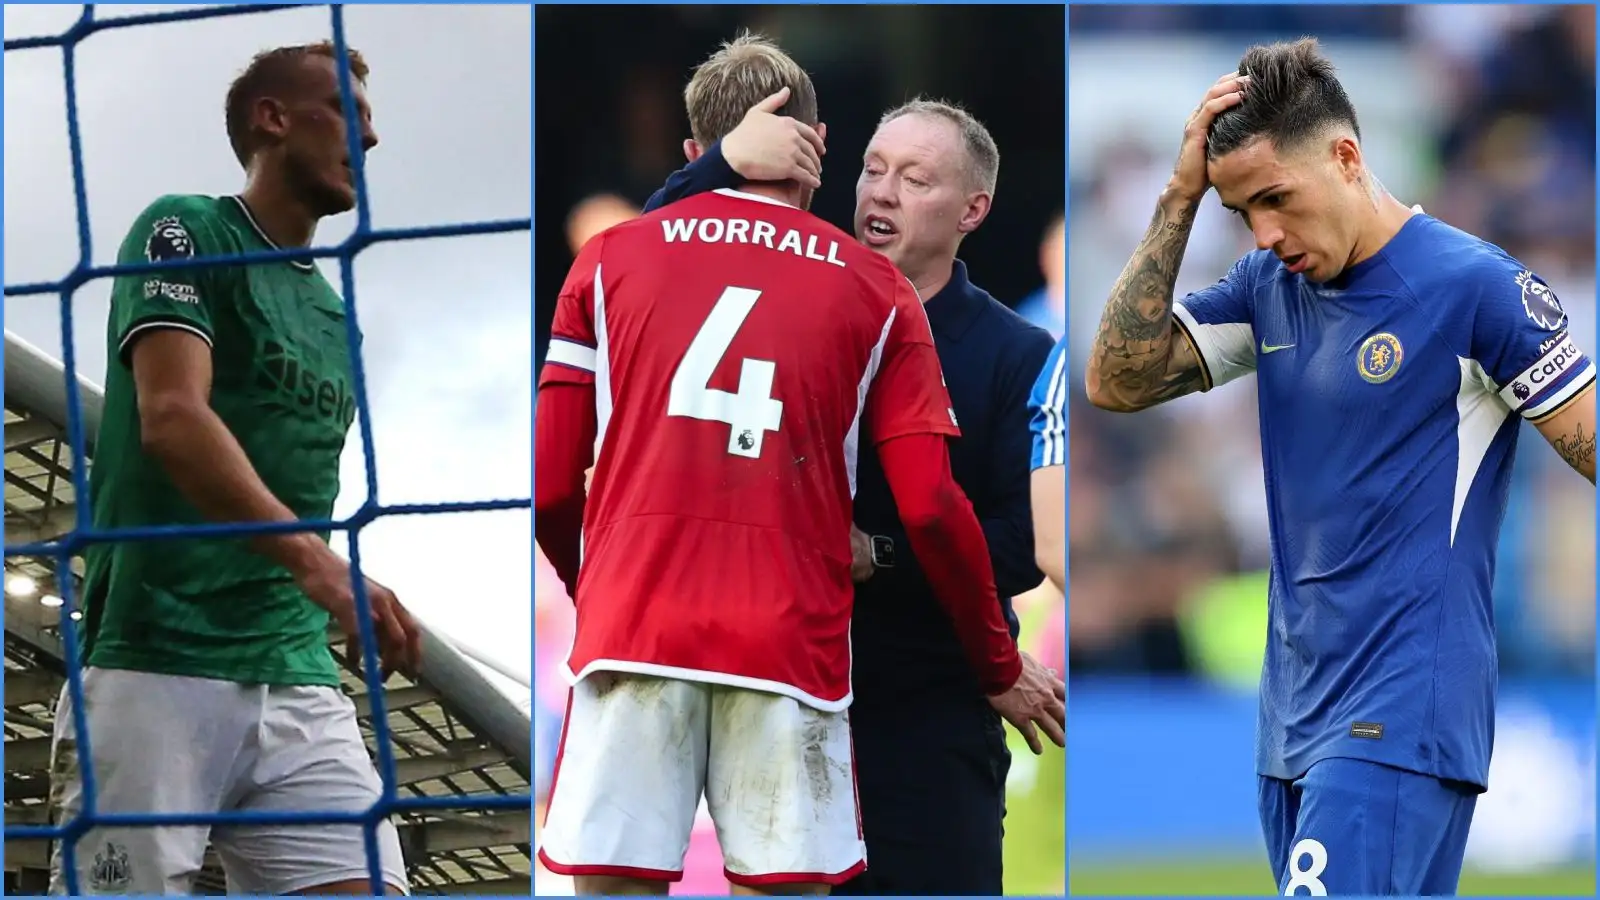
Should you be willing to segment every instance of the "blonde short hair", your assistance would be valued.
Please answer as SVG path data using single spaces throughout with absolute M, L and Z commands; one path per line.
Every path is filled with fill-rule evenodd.
M 969 112 L 957 104 L 948 101 L 928 99 L 919 97 L 886 112 L 879 120 L 879 128 L 903 116 L 916 115 L 941 119 L 955 126 L 968 156 L 966 170 L 972 185 L 992 196 L 996 190 L 999 162 L 999 153 L 997 145 L 987 128 Z
M 706 147 L 726 136 L 740 123 L 750 108 L 784 87 L 790 88 L 790 97 L 779 112 L 813 127 L 818 123 L 817 100 L 813 83 L 803 68 L 767 38 L 746 31 L 726 44 L 696 68 L 684 94 L 693 140 Z

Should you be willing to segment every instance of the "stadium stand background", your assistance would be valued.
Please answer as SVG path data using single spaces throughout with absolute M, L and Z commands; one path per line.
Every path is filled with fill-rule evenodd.
M 1248 893 L 1272 890 L 1256 813 L 1253 759 L 1255 695 L 1265 623 L 1266 528 L 1253 379 L 1149 413 L 1126 418 L 1092 409 L 1073 391 L 1070 485 L 1071 550 L 1070 867 L 1074 893 Z M 1313 34 L 1323 40 L 1357 106 L 1369 159 L 1389 189 L 1444 220 L 1494 241 L 1533 266 L 1554 286 L 1589 352 L 1595 352 L 1594 7 L 1408 6 L 1404 7 L 1074 7 L 1070 14 L 1070 307 L 1074 372 L 1080 375 L 1107 291 L 1145 228 L 1178 146 L 1181 123 L 1207 85 L 1232 68 L 1248 43 Z M 1491 790 L 1478 802 L 1463 892 L 1515 895 L 1594 892 L 1595 606 L 1595 494 L 1525 425 L 1494 586 L 1503 677 Z M 1253 243 L 1246 229 L 1226 216 L 1212 195 L 1201 214 L 1180 276 L 1179 295 L 1212 282 Z M 1179 758 L 1166 755 L 1174 739 L 1186 748 Z
M 813 211 L 832 223 L 849 223 L 862 152 L 881 112 L 919 93 L 959 101 L 986 123 L 999 145 L 1002 161 L 994 212 L 961 251 L 975 282 L 1059 336 L 1064 305 L 1064 257 L 1059 221 L 1063 197 L 1063 9 L 1059 7 L 851 6 L 784 7 L 686 6 L 581 8 L 544 6 L 536 9 L 536 353 L 543 359 L 555 297 L 577 249 L 595 232 L 634 215 L 670 173 L 685 164 L 680 145 L 689 132 L 681 95 L 694 66 L 745 26 L 774 39 L 812 74 L 829 134 L 829 153 Z M 1058 893 L 1063 889 L 1060 752 L 1036 759 L 1014 746 L 1007 852 L 1007 892 Z M 557 671 L 570 645 L 572 606 L 561 585 L 540 557 L 536 576 L 535 799 L 545 799 L 567 687 Z M 1028 644 L 1046 664 L 1060 666 L 1065 642 L 1061 597 L 1040 592 L 1018 600 Z M 702 815 L 681 892 L 726 893 L 713 833 Z M 541 894 L 571 890 L 567 881 L 537 870 L 534 881 Z M 605 66 L 594 65 L 596 47 L 604 47 Z
M 529 203 L 531 11 L 526 8 L 349 8 L 341 11 L 349 40 L 374 64 L 372 97 L 387 144 L 366 163 L 376 227 L 434 227 L 457 239 L 374 246 L 361 253 L 356 278 L 366 340 L 363 347 L 385 502 L 504 499 L 505 511 L 383 520 L 363 531 L 364 563 L 442 631 L 428 628 L 421 680 L 390 679 L 383 693 L 387 720 L 375 716 L 365 681 L 345 675 L 371 751 L 378 753 L 378 726 L 386 725 L 399 800 L 432 804 L 396 816 L 415 894 L 528 895 L 530 886 L 528 639 L 511 630 L 512 662 L 459 641 L 527 620 L 529 521 Z M 14 828 L 44 826 L 50 729 L 65 667 L 60 622 L 63 588 L 50 558 L 10 555 L 16 545 L 61 539 L 75 524 L 58 302 L 53 294 L 13 296 L 18 283 L 57 280 L 79 256 L 59 48 L 15 49 L 12 41 L 62 33 L 80 17 L 80 6 L 6 8 L 5 582 L 5 894 L 41 894 L 45 885 L 48 843 L 16 837 Z M 331 12 L 325 5 L 238 16 L 238 10 L 166 8 L 141 25 L 125 21 L 149 8 L 99 7 L 96 20 L 120 19 L 76 45 L 78 106 L 94 263 L 109 264 L 132 216 L 163 190 L 229 193 L 241 180 L 221 126 L 226 84 L 261 48 L 329 37 Z M 96 279 L 74 292 L 73 307 L 86 456 L 92 464 L 103 380 L 108 279 Z M 362 443 L 353 435 L 347 447 L 338 515 L 349 515 L 364 497 Z M 223 893 L 216 855 L 208 853 L 196 887 L 201 894 Z M 356 222 L 352 214 L 323 223 L 320 245 L 337 244 Z M 454 566 L 448 561 L 467 548 L 493 565 Z M 472 68 L 438 65 L 441 52 L 471 59 Z M 498 808 L 481 810 L 459 799 L 470 794 Z M 440 296 L 452 297 L 451 318 L 438 316 Z M 322 260 L 323 271 L 338 283 L 339 262 Z M 519 380 L 510 383 L 494 368 L 508 362 Z M 491 92 L 473 81 L 511 80 Z M 497 339 L 462 350 L 487 330 Z M 481 602 L 499 608 L 493 618 L 479 616 Z

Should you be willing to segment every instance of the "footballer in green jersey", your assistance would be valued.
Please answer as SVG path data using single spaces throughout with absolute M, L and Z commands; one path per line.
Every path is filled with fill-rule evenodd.
M 155 201 L 135 220 L 119 250 L 120 264 L 155 264 L 154 270 L 115 278 L 108 326 L 105 400 L 90 478 L 90 503 L 96 529 L 327 520 L 339 492 L 340 456 L 357 412 L 345 305 L 310 262 L 229 260 L 213 266 L 183 265 L 184 261 L 311 245 L 319 220 L 354 208 L 356 195 L 334 46 L 325 42 L 262 52 L 233 84 L 225 102 L 227 134 L 248 179 L 238 196 L 167 195 Z M 243 537 L 182 537 L 94 544 L 87 552 L 81 627 L 82 699 L 99 814 L 282 812 L 366 813 L 384 792 L 328 645 L 330 619 L 350 635 L 357 631 L 352 566 L 329 547 L 327 534 L 299 532 Z M 80 894 L 191 894 L 209 842 L 215 847 L 233 894 L 371 895 L 363 826 L 271 821 L 220 827 L 138 828 L 96 825 L 79 838 L 74 877 Z M 65 689 L 57 708 L 52 745 L 50 815 L 63 823 L 84 809 L 74 698 Z M 416 673 L 422 633 L 391 591 L 365 580 L 382 665 Z M 407 893 L 409 882 L 396 828 L 387 818 L 377 823 L 378 867 L 387 894 Z M 377 145 L 365 91 L 366 64 L 352 51 L 349 64 L 362 153 Z M 52 857 L 51 893 L 68 892 L 59 843 Z
M 142 451 L 140 415 L 129 352 L 142 335 L 170 328 L 195 335 L 210 346 L 213 372 L 210 405 L 246 454 L 265 487 L 300 519 L 328 519 L 339 491 L 339 460 L 356 413 L 344 305 L 319 271 L 310 263 L 276 262 L 256 265 L 174 269 L 117 278 L 112 291 L 105 404 L 90 485 L 94 524 L 99 529 L 203 523 L 208 519 L 173 483 L 160 459 Z M 328 645 L 328 612 L 309 600 L 289 571 L 239 538 L 183 539 L 93 544 L 86 554 L 82 657 L 87 665 L 269 684 L 339 684 L 339 675 Z M 119 263 L 156 262 L 277 249 L 240 197 L 166 196 L 142 213 L 120 248 Z

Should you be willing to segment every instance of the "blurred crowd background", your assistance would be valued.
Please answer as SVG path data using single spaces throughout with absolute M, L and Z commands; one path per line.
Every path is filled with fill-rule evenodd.
M 535 131 L 536 355 L 542 365 L 556 295 L 577 250 L 595 233 L 634 216 L 670 173 L 684 165 L 682 142 L 689 132 L 681 94 L 694 67 L 745 27 L 773 39 L 807 69 L 815 83 L 830 148 L 812 212 L 848 230 L 861 157 L 881 112 L 919 95 L 958 101 L 987 125 L 1000 148 L 1001 162 L 994 212 L 961 249 L 973 281 L 1059 336 L 1065 326 L 1064 167 L 1065 97 L 1064 10 L 1060 7 L 925 6 L 730 6 L 540 7 L 535 11 L 536 107 Z M 1061 753 L 1035 758 L 1023 747 L 1015 756 L 1008 788 L 1007 893 L 1056 894 L 1064 890 Z M 566 684 L 557 671 L 571 643 L 572 603 L 542 557 L 536 560 L 535 724 L 536 801 L 545 800 L 566 701 Z M 1045 664 L 1064 668 L 1065 609 L 1061 594 L 1042 589 L 1016 601 L 1026 644 Z M 713 834 L 702 811 L 680 893 L 726 894 Z M 537 872 L 538 893 L 568 892 L 565 880 Z
M 1072 370 L 1080 378 L 1108 289 L 1146 228 L 1159 189 L 1169 176 L 1184 119 L 1203 93 L 1253 42 L 1319 36 L 1358 109 L 1369 164 L 1395 196 L 1504 248 L 1539 272 L 1556 290 L 1585 349 L 1595 354 L 1595 9 L 1591 6 L 1450 6 L 1083 6 L 1070 11 L 1069 78 L 1070 240 L 1069 273 Z M 1254 380 L 1250 379 L 1134 417 L 1096 411 L 1072 391 L 1070 473 L 1071 867 L 1074 892 L 1271 890 L 1254 812 L 1254 695 L 1266 626 L 1267 539 Z M 1596 582 L 1594 492 L 1525 424 L 1494 584 L 1503 687 L 1492 790 L 1480 801 L 1465 891 L 1592 893 Z M 1246 228 L 1226 215 L 1212 194 L 1197 221 L 1179 281 L 1179 295 L 1211 283 L 1254 244 Z M 1175 768 L 1159 750 L 1173 736 L 1198 750 Z M 1152 867 L 1142 853 L 1207 861 Z

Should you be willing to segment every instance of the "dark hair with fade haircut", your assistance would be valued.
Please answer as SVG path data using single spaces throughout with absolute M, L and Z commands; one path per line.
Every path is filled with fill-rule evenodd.
M 298 73 L 296 68 L 308 58 L 321 57 L 336 61 L 336 49 L 332 41 L 325 40 L 314 43 L 280 47 L 258 53 L 243 73 L 230 85 L 225 102 L 225 122 L 230 144 L 240 164 L 246 167 L 257 148 L 253 139 L 251 124 L 251 108 L 260 99 L 287 88 Z M 350 74 L 356 80 L 364 85 L 370 69 L 359 51 L 347 47 Z
M 1264 137 L 1280 152 L 1292 151 L 1330 126 L 1347 125 L 1359 140 L 1360 130 L 1353 104 L 1338 79 L 1333 64 L 1321 52 L 1316 38 L 1306 37 L 1296 41 L 1251 46 L 1245 51 L 1236 70 L 1250 79 L 1244 90 L 1244 101 L 1216 116 L 1207 136 L 1207 159 L 1216 159 Z

